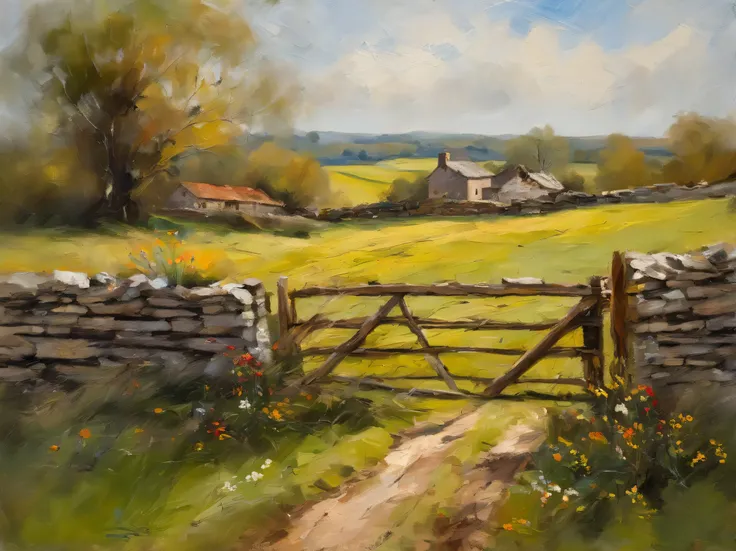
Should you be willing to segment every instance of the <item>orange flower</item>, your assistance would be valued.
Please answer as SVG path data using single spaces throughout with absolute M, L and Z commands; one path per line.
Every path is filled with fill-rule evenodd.
M 273 419 L 280 420 L 282 416 L 281 415 L 277 409 L 274 409 L 272 412 Z
M 307 394 L 306 397 L 306 398 L 308 401 L 312 400 L 312 396 L 311 394 Z
M 603 443 L 607 443 L 607 440 L 603 434 L 604 433 L 598 432 L 590 432 L 588 436 L 591 440 Z
M 136 433 L 134 434 L 139 434 L 144 432 L 144 429 L 140 428 L 136 428 L 134 432 Z
M 165 409 L 158 407 L 153 410 L 155 414 L 161 414 L 165 411 L 163 410 Z
M 55 444 L 53 446 L 52 444 L 49 448 L 50 451 L 56 452 L 60 450 L 60 446 Z
M 87 428 L 83 428 L 78 433 L 81 438 L 86 439 L 87 439 L 91 437 L 91 431 Z
M 509 523 L 503 524 L 503 529 L 507 531 L 513 531 L 513 525 Z
M 560 453 L 556 453 L 552 456 L 555 461 L 559 462 L 562 460 L 562 456 Z
M 628 428 L 623 434 L 623 437 L 628 440 L 632 438 L 634 434 L 634 430 L 632 428 Z

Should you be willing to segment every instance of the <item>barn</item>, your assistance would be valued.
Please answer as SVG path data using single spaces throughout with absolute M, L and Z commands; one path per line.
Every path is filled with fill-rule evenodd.
M 243 186 L 220 186 L 204 183 L 182 182 L 168 200 L 166 209 L 197 211 L 205 213 L 232 212 L 238 212 L 249 215 L 285 215 L 284 204 L 270 197 L 263 191 Z
M 482 199 L 496 202 L 507 203 L 519 202 L 527 200 L 552 200 L 556 195 L 565 191 L 564 186 L 553 176 L 545 172 L 533 172 L 521 165 L 508 167 L 492 177 L 490 186 L 486 187 L 482 190 Z

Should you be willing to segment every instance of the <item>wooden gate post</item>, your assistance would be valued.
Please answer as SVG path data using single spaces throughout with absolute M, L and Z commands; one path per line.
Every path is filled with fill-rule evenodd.
M 611 376 L 623 378 L 626 384 L 630 384 L 629 363 L 628 328 L 627 320 L 628 314 L 628 298 L 626 290 L 627 285 L 626 276 L 626 266 L 624 254 L 620 252 L 614 252 L 612 260 L 611 287 L 611 328 L 614 350 L 614 361 L 611 367 Z
M 278 312 L 279 330 L 279 340 L 285 340 L 291 325 L 291 308 L 289 303 L 288 284 L 288 279 L 285 275 L 278 279 L 277 286 Z
M 588 353 L 583 357 L 584 371 L 584 377 L 588 385 L 597 388 L 604 387 L 603 320 L 602 278 L 594 275 L 589 281 L 593 296 L 597 299 L 596 304 L 583 316 L 592 323 L 583 325 L 583 344 Z

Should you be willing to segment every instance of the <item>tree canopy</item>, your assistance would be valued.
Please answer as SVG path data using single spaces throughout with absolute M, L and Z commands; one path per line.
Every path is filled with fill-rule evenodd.
M 52 121 L 54 137 L 63 144 L 74 147 L 83 165 L 97 177 L 96 199 L 87 213 L 91 219 L 107 216 L 129 221 L 136 218 L 135 197 L 160 174 L 174 171 L 174 164 L 187 155 L 220 146 L 256 125 L 287 117 L 292 101 L 291 91 L 269 67 L 254 56 L 258 44 L 248 24 L 227 3 L 210 0 L 143 0 L 99 2 L 91 0 L 79 0 L 40 5 L 30 12 L 26 29 L 10 54 L 11 68 L 35 89 L 44 112 Z
M 569 161 L 570 149 L 568 140 L 561 136 L 557 136 L 552 128 L 548 125 L 542 128 L 534 128 L 527 134 L 508 140 L 505 149 L 506 160 L 509 164 L 526 166 L 529 170 L 553 173 L 564 170 Z
M 598 172 L 596 179 L 596 185 L 599 190 L 612 190 L 626 188 L 635 188 L 650 185 L 655 182 L 655 175 L 653 169 L 647 162 L 645 154 L 637 148 L 634 142 L 630 137 L 619 134 L 612 134 L 607 139 L 605 148 L 599 153 Z

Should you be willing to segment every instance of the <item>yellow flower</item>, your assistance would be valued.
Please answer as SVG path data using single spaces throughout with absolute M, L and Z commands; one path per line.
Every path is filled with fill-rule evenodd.
M 711 445 L 716 445 L 716 441 L 714 439 L 710 439 L 710 441 L 709 441 Z
M 155 414 L 160 414 L 164 412 L 164 409 L 162 408 L 158 407 L 153 410 Z
M 133 431 L 137 434 L 143 433 L 144 431 L 145 430 L 141 428 L 137 428 Z
M 507 531 L 512 531 L 513 529 L 513 525 L 509 523 L 503 524 L 503 529 Z
M 576 512 L 583 512 L 585 510 L 585 506 L 579 506 L 576 508 Z
M 686 421 L 691 422 L 693 421 L 693 417 L 690 415 L 688 415 L 685 417 Z
M 560 436 L 559 438 L 558 436 L 558 442 L 563 444 L 569 447 L 570 446 L 572 445 L 572 442 L 567 440 L 564 438 Z
M 567 495 L 563 495 L 562 500 L 563 502 L 567 502 L 569 501 L 569 497 Z
M 204 448 L 204 444 L 201 442 L 196 442 L 194 446 L 194 450 L 198 452 L 203 450 Z

